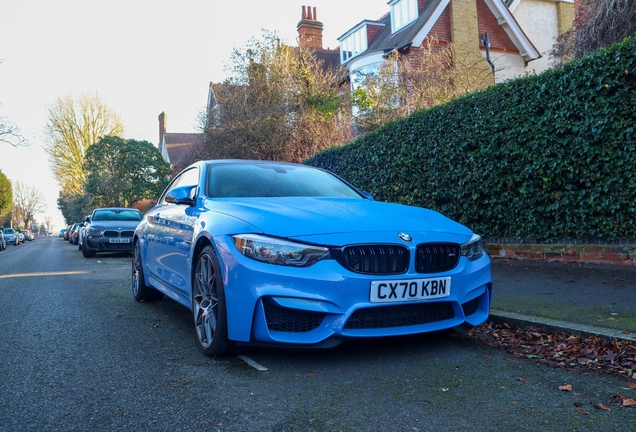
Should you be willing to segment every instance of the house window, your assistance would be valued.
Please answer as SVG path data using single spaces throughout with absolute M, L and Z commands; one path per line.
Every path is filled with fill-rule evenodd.
M 368 49 L 367 34 L 367 30 L 366 25 L 362 25 L 362 26 L 354 30 L 343 38 L 339 39 L 340 45 L 340 49 L 341 63 L 344 64 L 351 58 Z
M 391 17 L 392 33 L 395 33 L 417 19 L 418 15 L 418 0 L 392 0 L 389 4 L 391 7 Z

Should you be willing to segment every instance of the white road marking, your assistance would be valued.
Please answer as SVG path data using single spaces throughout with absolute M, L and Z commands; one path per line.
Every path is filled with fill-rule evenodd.
M 250 366 L 258 370 L 259 371 L 268 371 L 268 368 L 265 367 L 256 362 L 250 358 L 246 356 L 242 355 L 238 355 L 237 357 L 245 362 Z

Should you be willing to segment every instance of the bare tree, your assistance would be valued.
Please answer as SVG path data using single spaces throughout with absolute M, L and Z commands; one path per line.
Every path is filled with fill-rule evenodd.
M 46 149 L 57 181 L 67 194 L 74 197 L 83 193 L 83 188 L 86 178 L 86 173 L 84 165 L 85 154 L 88 148 L 104 136 L 110 135 L 117 136 L 123 133 L 123 123 L 118 114 L 113 111 L 97 94 L 82 93 L 76 98 L 71 94 L 57 99 L 55 103 L 48 107 L 48 120 L 45 126 Z
M 34 187 L 18 181 L 16 181 L 13 186 L 13 201 L 14 203 L 12 212 L 14 221 L 22 222 L 24 224 L 17 224 L 28 228 L 35 219 L 35 215 L 45 211 L 46 209 L 45 199 L 42 193 Z
M 348 121 L 344 115 L 347 97 L 339 91 L 339 83 L 343 81 L 340 69 L 331 67 L 315 56 L 311 49 L 292 47 L 282 43 L 275 33 L 265 33 L 262 39 L 252 39 L 245 49 L 237 50 L 232 55 L 228 69 L 230 76 L 224 83 L 212 85 L 217 105 L 203 117 L 203 128 L 205 135 L 205 144 L 183 163 L 202 158 L 247 158 L 294 161 L 301 161 L 324 149 L 347 142 L 350 138 Z
M 21 146 L 29 144 L 27 141 L 21 134 L 18 127 L 13 124 L 4 116 L 0 115 L 0 142 L 8 144 L 14 146 Z M 4 62 L 0 59 L 0 64 Z
M 354 79 L 353 103 L 354 107 L 353 111 L 356 122 L 364 132 L 376 129 L 385 123 L 408 115 L 417 110 L 447 102 L 463 94 L 483 88 L 494 83 L 494 74 L 506 68 L 496 57 L 494 64 L 501 64 L 493 71 L 483 58 L 464 51 L 451 43 L 441 42 L 430 36 L 418 47 L 411 47 L 408 57 L 396 51 L 387 55 L 384 61 L 376 71 L 358 74 Z
M 636 34 L 636 0 L 583 0 L 577 9 L 574 26 L 558 38 L 549 55 L 552 60 L 552 66 L 558 66 L 564 64 L 571 60 L 580 58 L 600 48 L 608 46 L 621 41 L 625 38 Z
M 24 146 L 28 144 L 27 140 L 22 136 L 17 126 L 13 124 L 4 116 L 0 115 L 0 142 L 8 144 L 16 147 L 19 146 Z
M 45 232 L 47 233 L 52 232 L 53 219 L 52 218 L 49 214 L 44 217 L 44 221 L 43 225 L 45 226 Z

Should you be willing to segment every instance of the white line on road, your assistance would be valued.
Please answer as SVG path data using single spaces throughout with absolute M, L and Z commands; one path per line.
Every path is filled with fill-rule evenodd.
M 246 356 L 242 355 L 237 356 L 237 357 L 245 362 L 250 366 L 258 370 L 259 371 L 268 371 L 268 368 L 265 367 L 256 362 L 250 358 Z

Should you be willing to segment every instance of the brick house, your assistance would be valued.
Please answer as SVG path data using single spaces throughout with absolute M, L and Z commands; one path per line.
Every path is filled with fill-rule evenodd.
M 179 166 L 179 162 L 192 150 L 193 146 L 203 141 L 203 134 L 197 133 L 171 133 L 167 132 L 167 114 L 163 112 L 158 116 L 159 124 L 159 142 L 158 147 L 165 161 L 170 163 L 171 167 Z
M 407 57 L 417 52 L 427 37 L 433 37 L 442 45 L 450 43 L 474 60 L 474 64 L 483 64 L 483 68 L 490 68 L 487 59 L 494 63 L 494 82 L 500 82 L 532 71 L 539 72 L 548 68 L 547 59 L 542 59 L 542 55 L 552 46 L 555 37 L 573 24 L 572 0 L 509 0 L 511 9 L 501 0 L 392 0 L 388 2 L 391 11 L 377 20 L 364 20 L 351 28 L 340 37 L 340 61 L 353 78 L 358 71 L 368 72 L 378 68 L 387 54 L 395 50 Z M 489 59 L 483 43 L 486 32 L 489 40 Z M 533 37 L 541 43 L 535 45 Z M 518 10 L 519 20 L 513 11 Z

